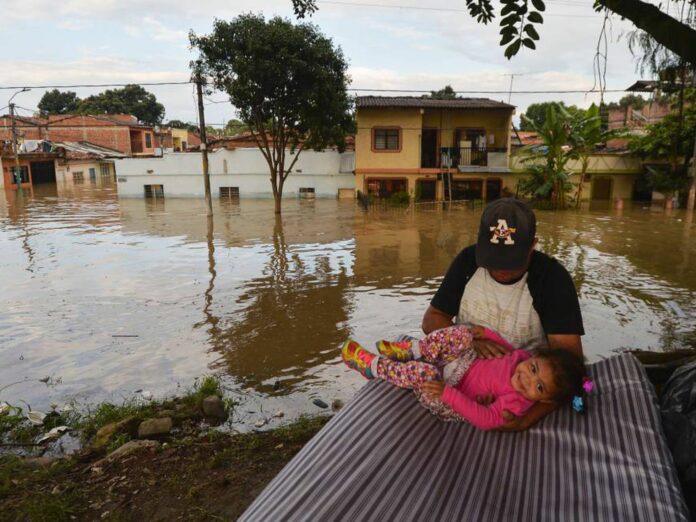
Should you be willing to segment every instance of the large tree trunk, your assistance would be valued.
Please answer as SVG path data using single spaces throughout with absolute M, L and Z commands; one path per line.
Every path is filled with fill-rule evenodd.
M 661 11 L 657 6 L 638 0 L 598 0 L 600 4 L 615 13 L 633 22 L 636 26 L 649 34 L 659 43 L 690 63 L 696 65 L 696 30 Z
M 282 206 L 282 193 L 279 192 L 274 194 L 275 210 L 275 214 L 281 214 Z

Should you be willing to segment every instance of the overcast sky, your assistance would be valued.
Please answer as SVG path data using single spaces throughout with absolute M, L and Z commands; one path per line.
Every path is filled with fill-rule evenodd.
M 353 89 L 438 89 L 449 83 L 457 90 L 508 91 L 511 73 L 515 73 L 513 90 L 581 90 L 593 87 L 593 62 L 603 17 L 592 10 L 592 0 L 548 0 L 537 51 L 524 50 L 510 61 L 505 59 L 499 41 L 497 23 L 487 26 L 477 24 L 465 13 L 465 0 L 437 0 L 427 3 L 410 0 L 319 0 L 320 10 L 310 19 L 342 49 L 349 62 Z M 191 2 L 144 0 L 65 0 L 61 1 L 27 0 L 21 3 L 0 0 L 0 32 L 2 39 L 0 58 L 0 86 L 181 81 L 189 79 L 188 62 L 194 56 L 188 48 L 187 32 L 208 33 L 214 18 L 230 19 L 244 11 L 292 17 L 291 0 L 198 0 Z M 607 76 L 607 89 L 624 89 L 639 78 L 624 36 L 633 26 L 614 16 L 610 25 Z M 148 87 L 166 107 L 166 119 L 196 120 L 192 85 Z M 511 100 L 521 114 L 530 103 L 554 99 L 585 107 L 600 100 L 598 94 L 513 94 Z M 207 121 L 220 124 L 235 116 L 223 93 L 214 93 L 206 107 Z M 44 91 L 36 89 L 19 95 L 13 100 L 21 107 L 20 114 L 30 115 Z M 0 90 L 0 107 L 4 107 L 14 91 Z M 508 93 L 472 95 L 508 101 Z M 102 89 L 74 89 L 82 98 Z M 618 100 L 623 94 L 606 94 L 607 101 Z

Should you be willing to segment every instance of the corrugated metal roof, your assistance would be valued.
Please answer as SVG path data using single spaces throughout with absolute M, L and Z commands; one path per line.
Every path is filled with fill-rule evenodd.
M 361 96 L 356 98 L 356 108 L 377 107 L 432 108 L 455 109 L 498 109 L 513 110 L 516 106 L 486 98 L 461 98 L 444 100 L 418 97 L 393 97 L 371 96 Z
M 124 158 L 128 156 L 121 152 L 94 144 L 87 142 L 52 142 L 53 148 L 64 148 L 68 156 L 78 157 L 80 156 L 98 158 Z

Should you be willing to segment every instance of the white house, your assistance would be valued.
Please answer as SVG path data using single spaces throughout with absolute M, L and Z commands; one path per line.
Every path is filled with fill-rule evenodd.
M 126 158 L 115 161 L 119 197 L 204 197 L 201 152 L 165 152 L 162 157 L 148 158 Z M 335 150 L 314 151 L 306 150 L 301 155 L 284 184 L 283 197 L 354 197 L 354 155 L 353 151 L 341 153 Z M 258 148 L 239 148 L 231 150 L 221 149 L 209 152 L 209 167 L 212 197 L 272 198 L 269 167 Z M 288 151 L 288 159 L 292 157 Z

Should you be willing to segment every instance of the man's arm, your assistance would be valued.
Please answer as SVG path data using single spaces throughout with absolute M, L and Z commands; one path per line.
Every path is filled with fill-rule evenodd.
M 580 335 L 574 334 L 549 334 L 547 338 L 549 348 L 558 349 L 564 349 L 568 350 L 584 359 L 582 344 Z
M 426 335 L 436 330 L 451 326 L 452 326 L 454 317 L 430 305 L 429 306 L 424 315 L 422 322 L 422 329 Z

